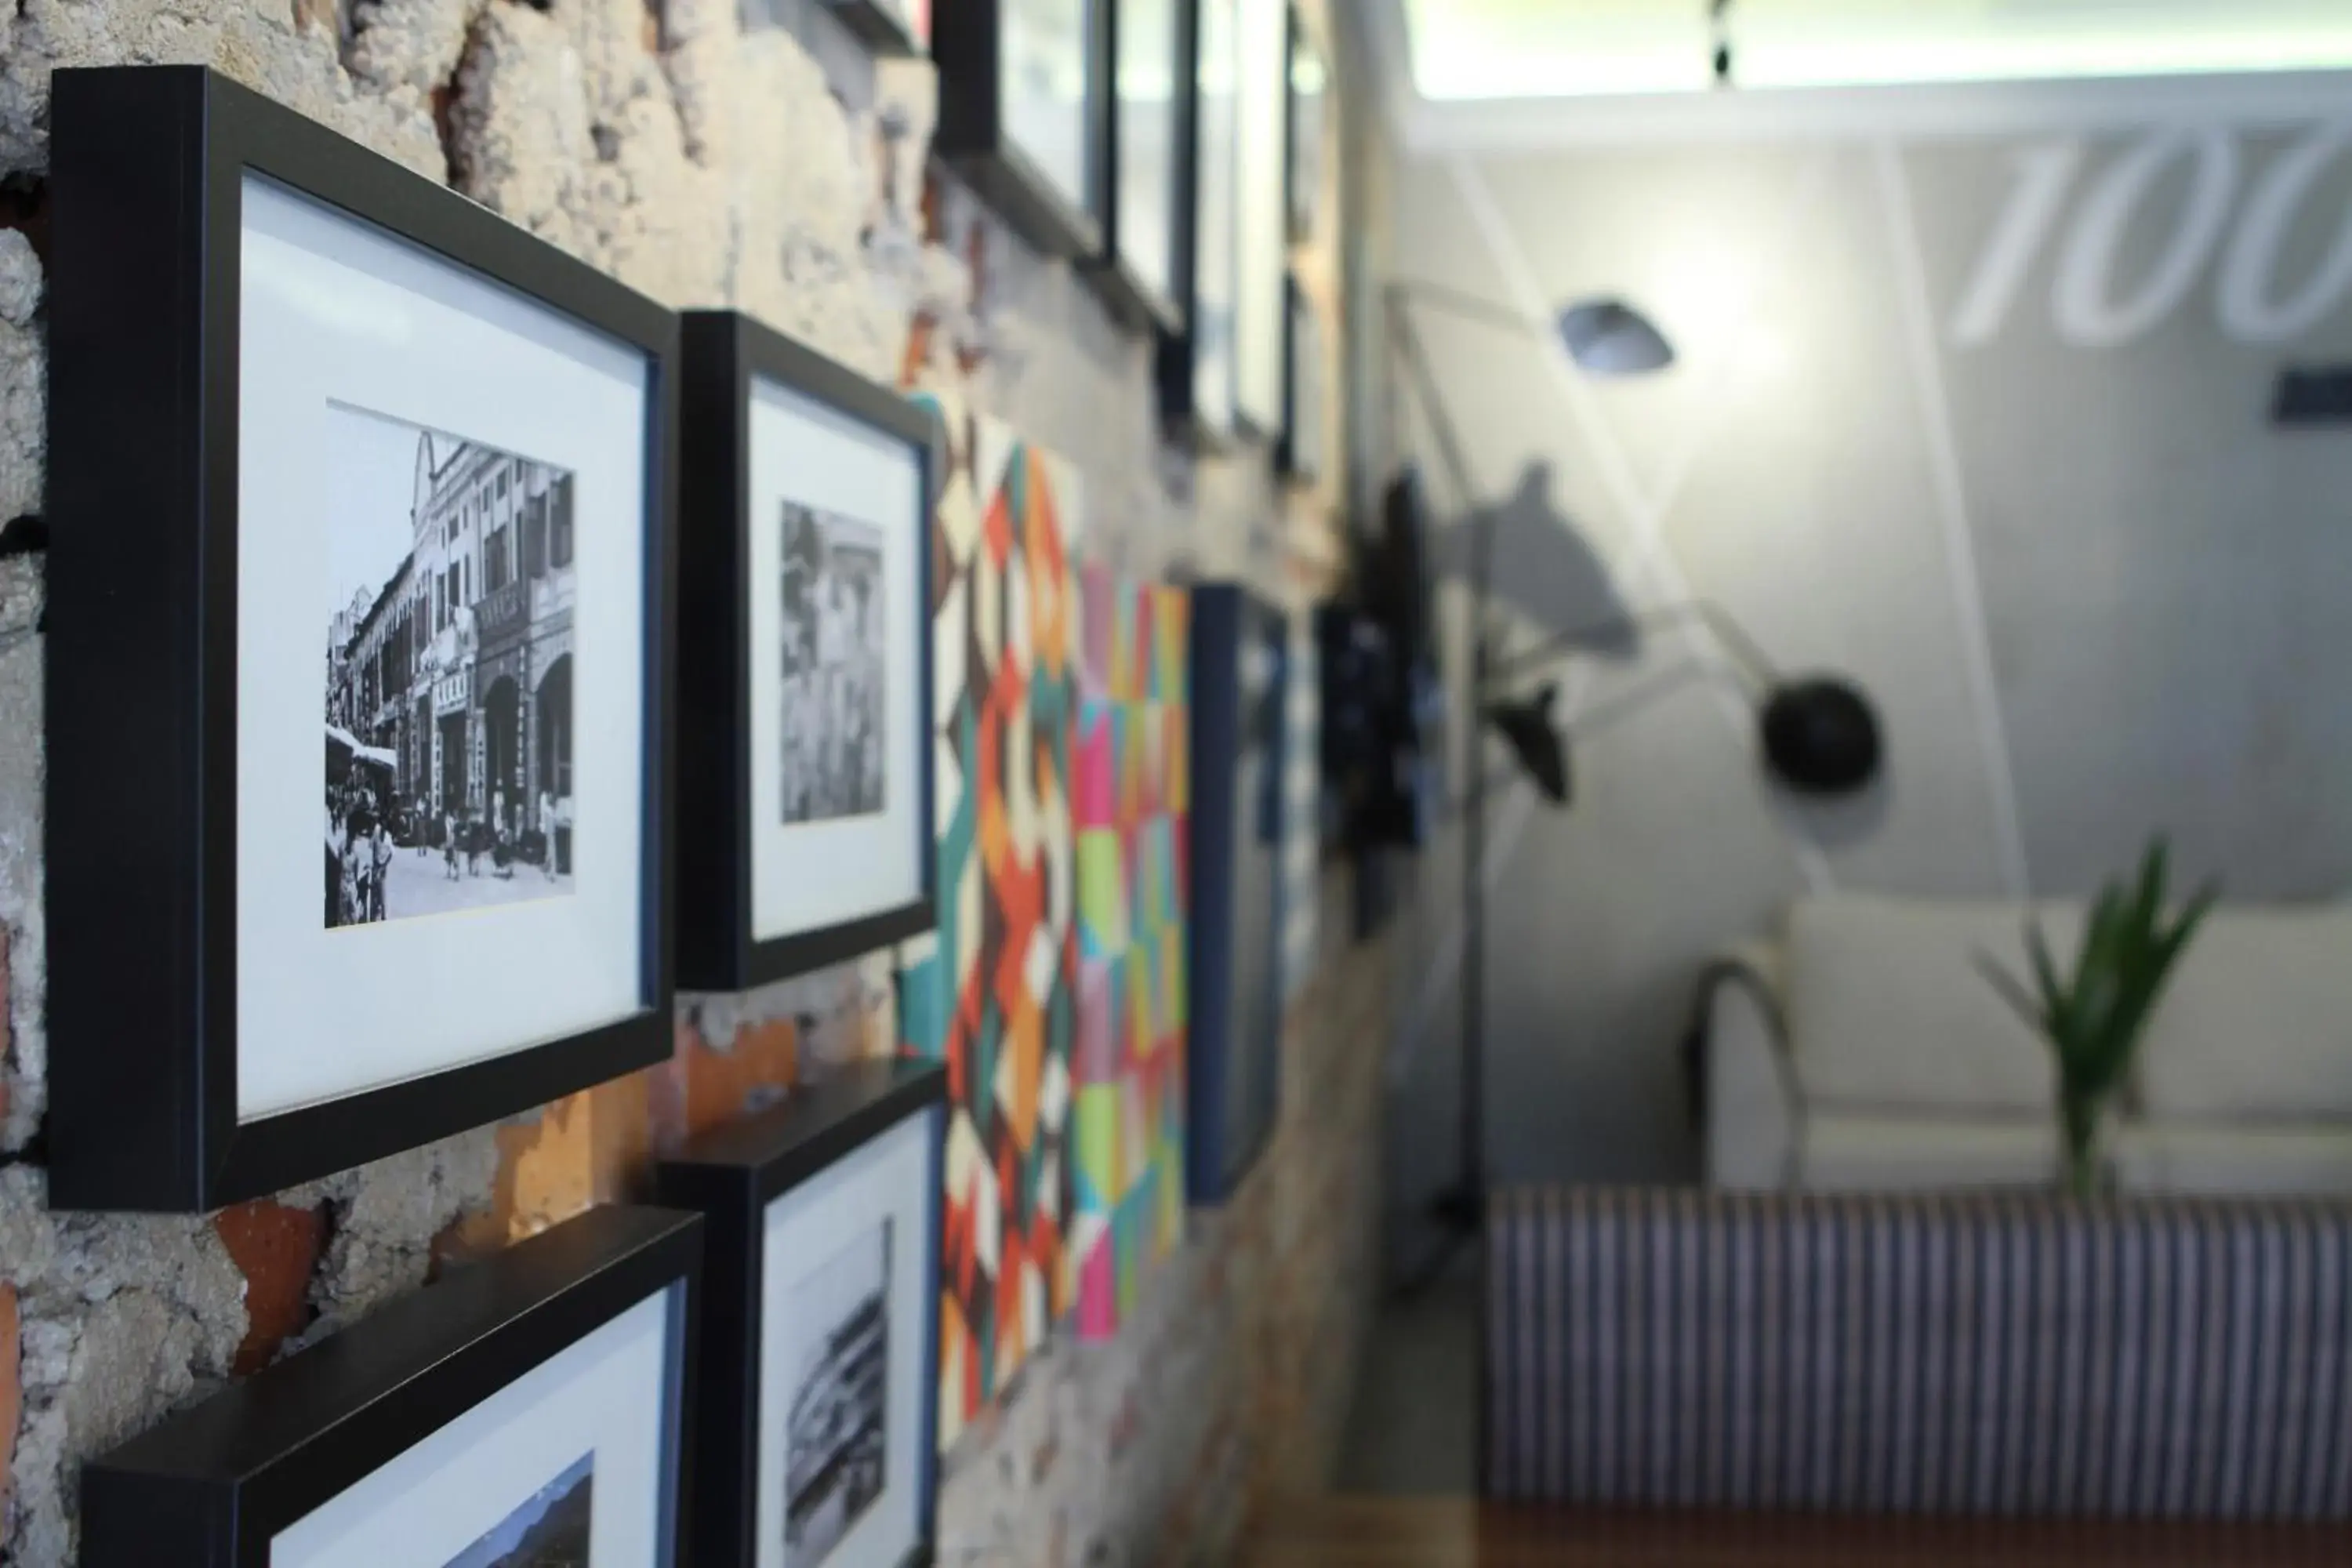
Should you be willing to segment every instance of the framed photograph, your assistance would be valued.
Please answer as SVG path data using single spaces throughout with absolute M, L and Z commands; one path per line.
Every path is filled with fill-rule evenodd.
M 1296 482 L 1310 485 L 1320 481 L 1328 446 L 1327 348 L 1318 314 L 1294 273 L 1286 281 L 1284 419 L 1276 455 L 1279 470 Z
M 61 1206 L 199 1211 L 284 1188 L 526 1109 L 669 1055 L 669 801 L 675 316 L 481 207 L 201 67 L 128 67 L 58 72 L 52 119 L 53 244 L 47 825 L 52 1201 Z
M 1286 76 L 1289 51 L 1287 8 L 1273 0 L 1245 0 L 1237 6 L 1234 39 L 1235 131 L 1239 146 L 1234 190 L 1234 363 L 1235 419 L 1248 433 L 1274 441 L 1281 435 L 1284 307 L 1287 257 Z
M 1178 169 L 1175 295 L 1184 322 L 1181 331 L 1162 335 L 1157 359 L 1163 422 L 1198 446 L 1221 447 L 1234 435 L 1235 363 L 1234 357 L 1239 137 L 1236 49 L 1241 0 L 1190 0 L 1178 91 L 1190 93 L 1189 126 L 1181 135 L 1185 154 Z
M 1284 761 L 1289 632 L 1285 613 L 1244 586 L 1225 582 L 1192 587 L 1191 867 L 1187 1187 L 1194 1205 L 1224 1204 L 1256 1161 L 1272 1132 L 1278 1109 L 1281 989 L 1283 836 L 1286 818 Z
M 684 318 L 681 589 L 698 613 L 680 630 L 678 984 L 690 990 L 744 990 L 884 946 L 933 926 L 930 528 L 939 466 L 936 419 L 929 411 L 739 313 L 692 311 Z
M 1111 58 L 1112 110 L 1101 119 L 1108 142 L 1101 155 L 1109 178 L 1102 247 L 1085 268 L 1117 316 L 1130 325 L 1166 333 L 1181 332 L 1185 318 L 1178 299 L 1178 203 L 1186 170 L 1192 96 L 1179 88 L 1192 0 L 1103 0 Z
M 697 1445 L 698 1479 L 692 1543 L 696 1563 L 760 1568 L 908 1568 L 932 1561 L 938 1475 L 940 1216 L 946 1068 L 928 1062 L 866 1062 L 824 1080 L 766 1113 L 706 1134 L 657 1168 L 660 1201 L 702 1213 L 709 1227 L 709 1257 L 701 1342 L 708 1376 Z
M 90 1462 L 81 1470 L 81 1564 L 90 1568 L 681 1568 L 688 1517 L 703 1239 L 699 1217 L 656 1208 L 597 1208 L 413 1294 Z
M 1326 158 L 1329 71 L 1328 61 L 1303 13 L 1295 4 L 1290 10 L 1288 63 L 1286 72 L 1286 220 L 1290 243 L 1307 244 L 1315 238 L 1327 174 Z
M 1102 158 L 1109 107 L 1107 0 L 954 0 L 933 17 L 932 51 L 939 75 L 939 116 L 933 148 L 1033 244 L 1049 254 L 1076 260 L 1095 257 L 1102 247 L 1104 204 L 1108 182 Z
M 919 56 L 929 51 L 931 0 L 825 0 L 828 8 L 877 53 L 897 56 Z

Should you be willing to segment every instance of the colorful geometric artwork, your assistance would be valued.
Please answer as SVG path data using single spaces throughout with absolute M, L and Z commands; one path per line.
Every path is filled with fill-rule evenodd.
M 1189 595 L 1183 590 L 1138 585 L 1094 565 L 1082 572 L 1082 647 L 1075 772 L 1080 938 L 1076 1060 L 1076 1208 L 1071 1234 L 1080 1334 L 1088 1339 L 1111 1337 L 1134 1309 L 1145 1273 L 1176 1247 L 1183 1226 L 1189 775 Z
M 1061 462 L 992 421 L 968 416 L 933 398 L 949 435 L 934 539 L 935 703 L 940 918 L 932 952 L 902 964 L 900 1026 L 908 1050 L 949 1064 L 950 1118 L 943 1160 L 945 1246 L 941 1283 L 942 1446 L 996 1397 L 1070 1305 L 1072 1271 L 1066 1250 L 1076 1181 L 1069 1155 L 1077 961 L 1076 887 L 1069 784 L 1076 689 L 1076 603 L 1068 564 L 1077 488 Z

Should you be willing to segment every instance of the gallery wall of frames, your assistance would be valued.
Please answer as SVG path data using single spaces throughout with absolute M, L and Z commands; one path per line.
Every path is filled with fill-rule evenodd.
M 202 1215 L 499 1121 L 667 1058 L 677 990 L 737 992 L 899 945 L 900 1058 L 855 1068 L 667 1152 L 637 1203 L 594 1206 L 202 1401 L 84 1468 L 81 1558 L 89 1564 L 916 1564 L 934 1552 L 940 1454 L 1051 1333 L 1116 1334 L 1196 1205 L 1224 1202 L 1268 1131 L 1286 962 L 1279 917 L 1202 946 L 1202 910 L 1264 906 L 1295 855 L 1292 621 L 1239 584 L 1168 588 L 1082 559 L 1085 486 L 1056 457 L 941 395 L 903 396 L 734 311 L 674 313 L 475 204 L 200 66 L 59 69 L 53 100 L 47 666 L 47 875 L 48 1200 L 54 1209 Z M 939 152 L 1041 247 L 1072 260 L 1121 321 L 1159 340 L 1170 427 L 1302 468 L 1299 304 L 1284 266 L 1320 119 L 1300 106 L 1302 33 L 1283 7 L 1223 0 L 1016 0 L 931 9 L 918 0 L 839 0 L 839 16 L 881 53 L 934 53 L 942 78 Z

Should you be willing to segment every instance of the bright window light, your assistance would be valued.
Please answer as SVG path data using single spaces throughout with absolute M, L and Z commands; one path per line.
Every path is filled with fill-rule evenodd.
M 1709 29 L 1701 0 L 1405 0 L 1415 89 L 1427 100 L 1454 100 L 1669 92 L 1706 89 L 1711 81 Z
M 1736 0 L 1731 15 L 1738 82 L 1760 88 L 2319 69 L 2352 66 L 2352 0 Z
M 1738 85 L 1751 89 L 2352 68 L 2352 0 L 1733 0 L 1728 19 Z M 1414 83 L 1422 98 L 1436 101 L 1671 93 L 1710 89 L 1712 37 L 1704 0 L 1402 0 L 1410 32 Z

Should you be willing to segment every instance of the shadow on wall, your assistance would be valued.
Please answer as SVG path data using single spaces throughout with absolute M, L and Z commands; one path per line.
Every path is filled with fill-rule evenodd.
M 1549 459 L 1529 460 L 1510 495 L 1444 530 L 1434 542 L 1438 571 L 1472 586 L 1472 539 L 1479 521 L 1491 525 L 1490 587 L 1495 596 L 1545 632 L 1563 635 L 1580 628 L 1592 628 L 1572 643 L 1578 650 L 1624 663 L 1642 652 L 1642 634 L 1626 622 L 1632 609 L 1622 595 L 1611 567 L 1577 522 L 1560 509 L 1554 497 L 1554 469 Z

